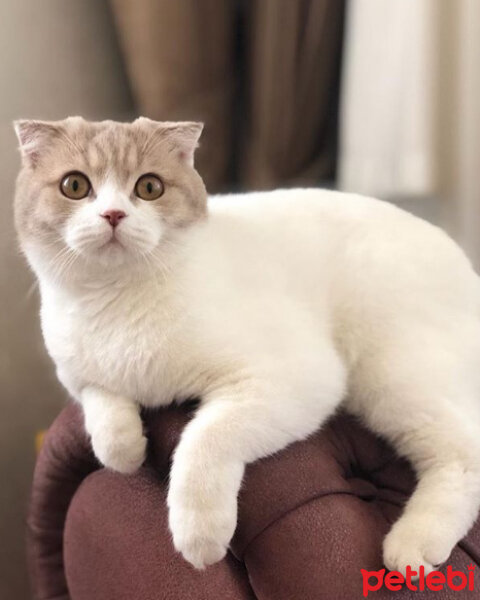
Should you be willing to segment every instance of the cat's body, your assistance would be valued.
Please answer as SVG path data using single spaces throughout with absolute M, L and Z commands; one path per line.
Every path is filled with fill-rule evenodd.
M 64 385 L 82 404 L 95 453 L 106 465 L 128 473 L 141 464 L 146 450 L 137 406 L 155 406 L 200 396 L 201 408 L 184 432 L 172 467 L 169 497 L 170 523 L 176 547 L 197 567 L 222 558 L 236 525 L 236 498 L 245 464 L 315 432 L 341 403 L 412 461 L 421 480 L 404 513 L 385 540 L 384 554 L 387 567 L 405 570 L 406 565 L 430 567 L 447 559 L 454 544 L 464 535 L 477 515 L 480 493 L 480 283 L 460 249 L 440 230 L 387 204 L 367 198 L 318 190 L 291 190 L 211 198 L 206 215 L 175 225 L 167 200 L 158 206 L 160 233 L 156 242 L 133 259 L 122 258 L 127 249 L 96 244 L 94 251 L 74 251 L 73 264 L 54 269 L 54 251 L 38 242 L 43 234 L 24 228 L 21 194 L 26 182 L 19 181 L 17 220 L 24 249 L 41 283 L 43 336 Z M 107 179 L 105 195 L 85 196 L 83 214 L 99 203 L 126 211 L 126 219 L 113 229 L 133 239 L 140 229 L 142 205 L 112 192 L 112 181 Z M 60 225 L 46 224 L 69 241 L 85 226 L 76 213 L 68 213 Z M 166 173 L 191 168 L 180 160 L 176 168 L 168 151 Z M 34 178 L 38 165 L 28 165 L 22 177 Z M 96 228 L 103 214 L 88 214 Z M 107 135 L 99 124 L 95 140 Z M 109 125 L 116 131 L 136 125 Z M 111 235 L 103 225 L 97 236 Z
M 449 326 L 459 329 L 458 318 L 473 319 L 466 327 L 480 327 L 480 283 L 468 276 L 471 267 L 449 238 L 439 230 L 387 204 L 367 198 L 327 191 L 302 189 L 211 198 L 208 219 L 186 232 L 165 252 L 163 265 L 148 272 L 128 271 L 123 279 L 114 273 L 90 285 L 72 283 L 71 291 L 41 280 L 43 330 L 47 347 L 75 396 L 86 385 L 97 384 L 115 393 L 129 396 L 150 407 L 205 394 L 214 383 L 213 372 L 231 371 L 233 363 L 242 371 L 266 361 L 281 379 L 282 360 L 318 363 L 314 377 L 322 378 L 322 358 L 318 345 L 327 342 L 351 375 L 365 353 L 384 353 L 398 342 L 392 329 L 409 336 L 412 329 L 433 330 L 436 336 L 447 335 Z M 456 263 L 444 270 L 442 255 Z M 427 268 L 431 282 L 418 279 Z M 480 335 L 471 340 L 480 348 Z

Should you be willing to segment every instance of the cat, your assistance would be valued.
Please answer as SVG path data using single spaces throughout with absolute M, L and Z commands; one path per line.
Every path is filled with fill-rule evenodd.
M 132 473 L 144 462 L 146 447 L 139 410 L 199 396 L 200 407 L 185 429 L 174 454 L 168 494 L 169 524 L 176 550 L 195 567 L 202 568 L 224 558 L 236 526 L 238 494 L 245 465 L 312 434 L 341 406 L 390 443 L 414 465 L 419 484 L 383 542 L 385 567 L 403 572 L 423 565 L 427 572 L 447 560 L 452 549 L 475 522 L 480 502 L 480 283 L 467 258 L 452 240 L 439 229 L 387 203 L 366 197 L 317 189 L 297 189 L 208 197 L 202 180 L 194 167 L 194 153 L 203 127 L 197 122 L 157 122 L 141 117 L 131 123 L 88 122 L 77 116 L 54 122 L 24 120 L 15 122 L 22 158 L 15 199 L 15 219 L 21 247 L 40 283 L 42 333 L 62 384 L 83 408 L 86 426 L 96 457 L 107 467 L 123 473 Z

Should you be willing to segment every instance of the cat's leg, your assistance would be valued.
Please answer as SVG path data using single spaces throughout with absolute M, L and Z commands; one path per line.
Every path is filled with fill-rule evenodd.
M 402 441 L 396 444 L 402 449 L 402 454 L 411 460 L 417 472 L 418 484 L 401 517 L 394 525 L 384 541 L 384 563 L 390 569 L 405 572 L 407 564 L 416 571 L 422 564 L 428 572 L 446 561 L 457 542 L 465 536 L 477 517 L 480 505 L 480 428 L 473 428 L 466 417 L 460 419 L 451 405 L 452 412 L 447 417 L 448 408 L 435 424 L 427 417 L 422 426 L 422 417 L 418 421 L 419 428 L 410 433 L 409 442 Z
M 480 427 L 478 389 L 478 376 L 466 365 L 472 357 L 465 358 L 458 349 L 441 347 L 438 339 L 414 351 L 386 353 L 372 361 L 370 373 L 362 372 L 362 381 L 352 397 L 351 408 L 376 432 L 387 438 L 402 456 L 410 460 L 416 470 L 418 483 L 401 516 L 384 539 L 384 563 L 387 568 L 405 573 L 407 565 L 417 571 L 422 564 L 427 572 L 447 560 L 454 546 L 468 531 L 477 517 L 480 504 Z
M 145 459 L 146 445 L 146 439 L 143 434 L 142 422 L 139 413 L 139 408 L 137 404 L 126 398 L 111 394 L 99 388 L 87 387 L 81 391 L 80 401 L 83 408 L 85 420 L 85 427 L 91 438 L 92 447 L 95 455 L 104 466 L 126 474 L 131 473 L 138 469 Z
M 313 432 L 331 415 L 342 398 L 344 390 L 344 372 L 337 359 L 316 370 L 315 378 L 310 377 L 311 388 L 307 390 L 300 385 L 296 391 L 282 380 L 282 373 L 277 374 L 274 386 L 255 381 L 224 387 L 209 395 L 199 409 L 195 417 L 186 427 L 176 450 L 171 471 L 168 497 L 169 521 L 175 547 L 195 567 L 202 568 L 219 560 L 225 555 L 236 526 L 237 516 L 237 496 L 241 483 L 245 464 L 280 450 L 292 442 L 304 438 Z M 292 374 L 297 370 L 291 363 Z M 323 377 L 317 374 L 323 371 Z

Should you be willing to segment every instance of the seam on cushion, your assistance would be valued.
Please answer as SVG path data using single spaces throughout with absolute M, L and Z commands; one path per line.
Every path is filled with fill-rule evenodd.
M 355 450 L 355 447 L 347 437 L 344 431 L 338 432 L 333 427 L 331 431 L 333 435 L 330 441 L 338 453 L 338 456 L 334 455 L 335 459 L 341 465 L 344 463 L 337 457 L 344 455 L 347 449 L 348 468 L 354 477 L 355 467 L 358 463 L 358 454 Z M 367 470 L 369 474 L 375 474 L 384 469 L 393 462 L 404 459 L 393 450 L 389 450 L 390 454 L 374 467 Z M 355 424 L 363 428 L 365 427 L 361 419 L 346 411 L 344 414 L 351 418 Z M 373 434 L 377 441 L 383 444 L 388 443 L 386 439 L 377 434 Z
M 248 549 L 252 543 L 254 543 L 257 538 L 264 533 L 273 525 L 284 519 L 286 517 L 293 512 L 315 501 L 327 496 L 331 496 L 344 495 L 351 496 L 363 501 L 360 497 L 351 492 L 345 491 L 339 491 L 335 492 L 331 492 L 319 494 L 312 497 L 300 503 L 289 509 L 277 517 L 262 528 L 248 543 L 243 550 L 241 554 L 241 560 L 244 561 L 244 557 Z
M 399 488 L 392 485 L 384 486 L 386 485 L 379 485 L 379 484 L 375 482 L 371 483 L 379 490 L 390 490 L 396 493 L 398 493 L 402 495 L 406 495 L 405 491 Z
M 327 496 L 345 495 L 354 497 L 365 502 L 363 499 L 353 492 L 343 491 L 339 491 L 335 492 L 330 492 L 317 495 L 306 500 L 293 507 L 280 515 L 260 530 L 248 543 L 243 550 L 241 556 L 242 562 L 246 553 L 250 545 L 255 542 L 255 540 L 273 525 L 282 520 L 292 512 L 309 504 L 310 503 Z M 404 503 L 400 503 L 387 499 L 379 498 L 379 501 L 393 505 L 400 509 L 404 506 Z M 391 520 L 384 516 L 387 523 L 391 524 Z
M 384 485 L 380 485 L 373 481 L 373 485 L 375 485 L 376 489 L 381 491 L 386 490 L 392 491 L 399 494 L 403 496 L 407 499 L 412 495 L 413 491 L 408 493 L 407 493 L 402 489 L 395 487 L 391 485 L 386 486 Z
M 477 564 L 480 564 L 480 554 L 473 546 L 468 540 L 462 540 L 456 544 L 471 560 Z

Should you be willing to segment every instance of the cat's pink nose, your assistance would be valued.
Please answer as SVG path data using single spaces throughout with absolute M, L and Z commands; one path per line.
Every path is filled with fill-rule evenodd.
M 112 227 L 116 227 L 120 221 L 122 219 L 126 217 L 126 213 L 124 211 L 118 210 L 108 210 L 103 213 L 100 216 L 104 218 L 109 221 L 109 222 Z

